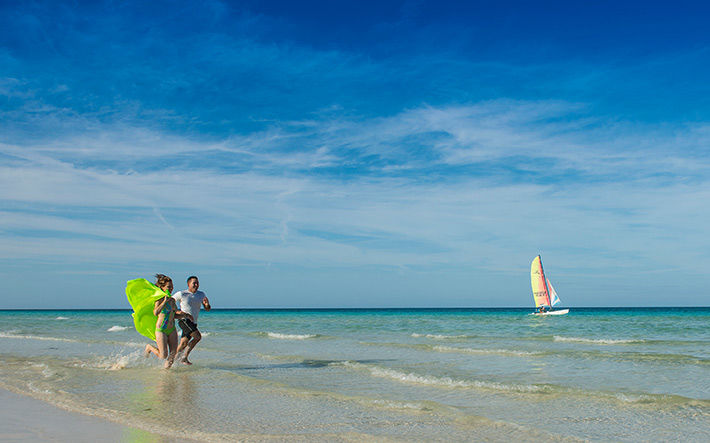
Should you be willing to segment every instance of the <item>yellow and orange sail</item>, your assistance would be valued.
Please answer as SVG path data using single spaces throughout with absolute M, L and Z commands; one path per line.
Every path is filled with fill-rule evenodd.
M 541 260 L 541 258 L 538 254 L 532 262 L 531 267 L 531 285 L 536 308 L 542 306 L 550 307 L 551 305 L 550 297 L 546 278 L 545 277 Z

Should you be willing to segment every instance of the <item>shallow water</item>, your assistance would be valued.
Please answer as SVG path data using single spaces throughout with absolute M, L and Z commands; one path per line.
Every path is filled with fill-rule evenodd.
M 537 317 L 522 309 L 308 310 L 215 310 L 199 315 L 204 338 L 192 355 L 193 366 L 178 365 L 166 372 L 156 359 L 141 357 L 146 340 L 134 331 L 129 311 L 0 311 L 0 382 L 3 386 L 30 392 L 34 396 L 65 407 L 169 435 L 211 440 L 259 439 L 348 440 L 376 439 L 409 440 L 659 440 L 710 441 L 710 308 L 629 309 L 575 309 L 564 317 Z M 185 420 L 187 412 L 195 419 Z

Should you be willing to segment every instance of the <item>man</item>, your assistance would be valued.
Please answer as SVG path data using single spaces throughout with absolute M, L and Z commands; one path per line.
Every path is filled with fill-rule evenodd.
M 172 296 L 180 304 L 180 310 L 191 315 L 193 319 L 192 321 L 188 318 L 181 319 L 177 322 L 182 330 L 181 339 L 177 351 L 178 355 L 184 350 L 185 352 L 181 359 L 181 362 L 188 365 L 193 364 L 187 359 L 190 353 L 201 339 L 202 336 L 197 327 L 198 316 L 202 305 L 207 312 L 211 309 L 210 303 L 204 292 L 198 291 L 199 285 L 199 279 L 195 276 L 190 276 L 187 280 L 188 289 L 176 293 Z

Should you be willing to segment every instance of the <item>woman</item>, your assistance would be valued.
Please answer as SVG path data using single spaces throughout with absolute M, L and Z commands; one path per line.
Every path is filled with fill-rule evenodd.
M 193 318 L 190 314 L 184 313 L 178 309 L 174 300 L 170 295 L 173 289 L 173 283 L 170 277 L 160 274 L 156 274 L 156 281 L 155 285 L 167 294 L 155 302 L 153 314 L 157 316 L 156 331 L 156 343 L 157 347 L 150 344 L 146 345 L 145 350 L 146 357 L 152 353 L 161 359 L 166 359 L 165 368 L 170 368 L 174 361 L 177 348 L 177 333 L 174 322 L 176 318 Z

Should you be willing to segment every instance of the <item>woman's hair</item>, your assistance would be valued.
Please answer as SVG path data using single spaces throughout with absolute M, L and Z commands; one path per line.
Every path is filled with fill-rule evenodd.
M 165 275 L 161 274 L 157 274 L 155 275 L 156 281 L 155 285 L 161 288 L 167 284 L 167 283 L 172 282 L 171 278 Z

